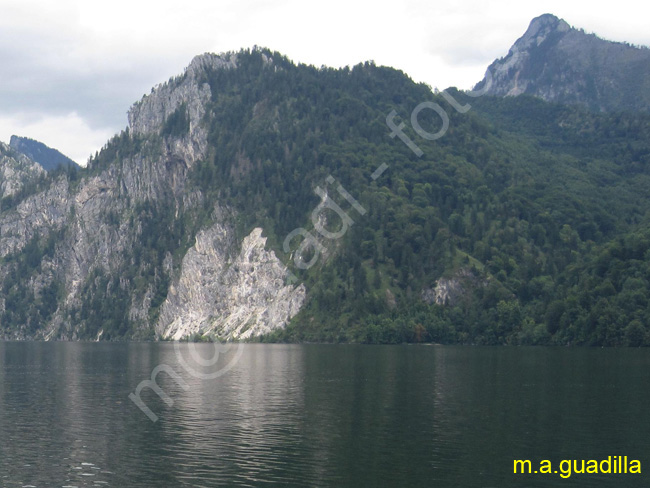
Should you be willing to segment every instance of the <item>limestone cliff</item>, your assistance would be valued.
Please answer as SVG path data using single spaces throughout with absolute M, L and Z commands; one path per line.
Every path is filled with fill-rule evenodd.
M 533 95 L 552 102 L 575 104 L 580 104 L 597 111 L 645 111 L 650 110 L 650 96 L 647 89 L 650 83 L 650 50 L 643 47 L 636 47 L 625 43 L 608 41 L 570 26 L 567 22 L 548 13 L 532 20 L 525 34 L 516 41 L 507 56 L 494 61 L 488 69 L 489 74 L 476 87 L 485 89 L 487 94 L 501 96 Z
M 172 337 L 178 339 L 197 332 L 213 332 L 226 339 L 246 338 L 281 327 L 300 310 L 305 294 L 304 287 L 286 284 L 287 270 L 272 251 L 266 249 L 261 227 L 240 236 L 232 223 L 237 214 L 217 209 L 205 217 L 205 195 L 187 183 L 192 167 L 206 156 L 208 131 L 204 118 L 213 93 L 206 79 L 209 71 L 236 68 L 236 55 L 204 55 L 196 57 L 181 76 L 159 86 L 132 107 L 128 114 L 129 128 L 111 140 L 76 180 L 64 175 L 22 196 L 0 214 L 0 257 L 4 259 L 0 272 L 3 289 L 0 299 L 0 338 L 96 339 Z M 24 184 L 43 172 L 41 167 L 1 145 L 0 184 L 3 198 L 17 194 Z
M 24 155 L 14 150 L 9 146 L 0 141 L 0 199 L 13 196 L 19 192 L 27 185 L 34 182 L 40 176 L 44 173 L 43 168 L 39 165 Z
M 434 288 L 425 288 L 422 292 L 421 297 L 427 303 L 448 306 L 454 306 L 460 303 L 469 301 L 470 295 L 476 290 L 488 285 L 488 279 L 476 271 L 468 268 L 461 268 L 448 277 L 441 277 L 435 284 Z
M 256 228 L 242 241 L 239 253 L 233 252 L 235 248 L 232 229 L 222 223 L 218 223 L 197 235 L 195 244 L 186 254 L 183 260 L 180 276 L 171 286 L 158 322 L 158 333 L 165 338 L 179 339 L 196 334 L 206 335 L 211 334 L 223 339 L 248 338 L 272 331 L 276 327 L 283 325 L 298 312 L 305 298 L 305 290 L 303 285 L 296 287 L 287 283 L 288 271 L 272 251 L 265 250 L 266 238 L 262 237 L 262 228 Z

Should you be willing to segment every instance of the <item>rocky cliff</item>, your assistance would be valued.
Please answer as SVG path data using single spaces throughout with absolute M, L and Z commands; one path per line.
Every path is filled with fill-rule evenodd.
M 9 146 L 0 141 L 0 199 L 7 197 L 11 197 L 17 194 L 27 186 L 35 183 L 38 178 L 44 174 L 43 168 L 32 160 L 23 154 L 14 150 Z
M 195 58 L 183 74 L 157 87 L 130 109 L 128 128 L 109 142 L 80 176 L 61 175 L 12 204 L 0 214 L 0 279 L 2 283 L 0 337 L 60 339 L 114 339 L 122 337 L 146 338 L 159 337 L 179 339 L 191 334 L 212 332 L 227 339 L 245 338 L 283 326 L 299 310 L 304 298 L 304 287 L 286 284 L 286 269 L 272 251 L 266 249 L 261 227 L 240 236 L 232 225 L 237 213 L 215 207 L 208 213 L 203 193 L 188 187 L 188 176 L 194 164 L 206 156 L 207 140 L 206 109 L 213 93 L 206 79 L 208 72 L 236 67 L 236 55 L 205 55 Z M 17 193 L 23 184 L 44 171 L 39 166 L 2 145 L 1 185 L 3 198 Z
M 266 238 L 262 237 L 262 228 L 256 228 L 237 246 L 233 239 L 233 229 L 220 222 L 198 234 L 194 245 L 188 251 L 183 259 L 179 278 L 171 285 L 157 324 L 158 333 L 165 338 L 179 339 L 197 334 L 205 335 L 209 333 L 223 339 L 241 338 L 245 339 L 270 332 L 276 327 L 285 325 L 299 310 L 305 298 L 305 289 L 303 285 L 296 287 L 288 283 L 288 271 L 272 251 L 266 251 Z M 232 252 L 239 247 L 239 252 Z
M 487 94 L 500 96 L 533 95 L 548 101 L 571 104 L 580 104 L 597 111 L 650 110 L 650 49 L 635 47 L 625 43 L 607 41 L 570 26 L 567 22 L 550 14 L 545 14 L 532 20 L 525 34 L 515 42 L 508 55 L 493 62 L 488 69 L 490 74 L 478 84 L 477 88 L 487 88 Z

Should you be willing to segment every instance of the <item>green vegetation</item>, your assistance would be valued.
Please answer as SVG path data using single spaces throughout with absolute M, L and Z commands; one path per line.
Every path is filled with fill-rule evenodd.
M 456 99 L 473 103 L 475 109 L 464 115 L 456 113 L 443 99 L 395 71 L 368 63 L 341 70 L 296 66 L 276 53 L 272 65 L 265 64 L 260 51 L 238 55 L 239 69 L 214 71 L 207 80 L 215 94 L 209 118 L 213 156 L 195 169 L 195 183 L 208 195 L 237 207 L 252 225 L 263 225 L 279 255 L 291 263 L 280 247 L 286 235 L 297 226 L 311 229 L 310 214 L 320 201 L 313 188 L 327 186 L 326 177 L 331 174 L 369 211 L 361 217 L 330 187 L 329 191 L 355 222 L 340 241 L 321 240 L 332 256 L 326 264 L 321 260 L 307 272 L 292 269 L 309 287 L 309 303 L 287 328 L 263 340 L 392 342 L 419 341 L 487 343 L 638 344 L 647 342 L 645 303 L 632 301 L 644 310 L 612 310 L 610 327 L 619 332 L 606 335 L 577 321 L 594 313 L 586 298 L 581 309 L 576 308 L 574 295 L 602 285 L 593 275 L 593 260 L 622 236 L 642 229 L 649 206 L 648 149 L 650 117 L 639 114 L 593 114 L 575 107 L 554 106 L 529 97 L 470 99 L 452 90 Z M 434 101 L 447 109 L 451 127 L 443 138 L 429 143 L 412 131 L 407 133 L 425 152 L 420 159 L 398 140 L 390 140 L 384 118 L 393 109 L 408 122 L 411 111 L 422 101 Z M 443 307 L 422 302 L 422 290 L 433 287 L 441 276 L 451 277 L 465 267 L 483 277 L 461 302 Z M 420 124 L 435 133 L 441 122 L 421 111 Z M 390 169 L 374 183 L 368 176 L 384 162 Z M 616 295 L 623 293 L 622 283 L 613 284 Z M 333 230 L 339 227 L 338 218 L 332 214 Z M 647 281 L 634 282 L 647 292 Z M 609 299 L 610 308 L 620 302 Z
M 650 345 L 650 213 L 650 116 L 643 114 L 594 114 L 578 108 L 549 104 L 530 97 L 472 99 L 454 90 L 449 91 L 459 102 L 473 104 L 468 114 L 457 113 L 442 96 L 408 79 L 402 72 L 368 63 L 338 70 L 293 64 L 277 53 L 255 49 L 237 53 L 237 68 L 208 71 L 202 81 L 209 84 L 214 94 L 203 122 L 208 132 L 209 156 L 192 167 L 186 191 L 201 190 L 203 208 L 189 212 L 164 198 L 154 202 L 125 203 L 123 213 L 105 217 L 115 231 L 138 228 L 141 238 L 125 256 L 124 265 L 108 274 L 92 272 L 83 286 L 80 307 L 72 311 L 68 320 L 85 324 L 80 336 L 94 339 L 102 329 L 104 339 L 147 336 L 164 300 L 172 276 L 163 261 L 171 255 L 176 266 L 217 202 L 238 212 L 237 230 L 244 235 L 254 226 L 262 226 L 271 246 L 308 290 L 308 303 L 286 328 L 259 340 L 386 343 L 415 342 L 514 344 Z M 66 175 L 73 182 L 139 154 L 155 154 L 164 139 L 183 137 L 190 128 L 187 107 L 183 105 L 166 120 L 160 134 L 145 138 L 125 132 L 113 138 L 85 169 Z M 2 324 L 37 323 L 20 315 L 36 309 L 42 318 L 53 310 L 48 298 L 60 292 L 56 287 L 39 297 L 24 296 L 19 285 L 40 263 L 49 246 L 38 239 L 19 255 L 10 257 L 17 274 L 5 280 L 5 298 L 11 295 L 12 319 Z M 315 187 L 323 188 L 354 222 L 339 239 L 326 239 L 315 230 L 311 215 L 320 203 Z M 449 114 L 449 131 L 437 141 L 426 141 L 411 129 L 410 114 L 417 105 L 427 101 L 438 103 Z M 292 254 L 283 252 L 284 237 L 300 226 L 313 233 L 326 251 L 308 271 L 296 267 Z M 385 117 L 394 109 L 405 125 L 404 131 L 424 152 L 419 158 L 397 138 L 390 139 Z M 422 299 L 441 279 L 462 282 L 459 293 L 442 306 Z M 146 322 L 134 322 L 127 316 L 130 302 L 150 296 L 151 310 Z M 440 129 L 440 116 L 430 110 L 420 112 L 419 123 L 432 134 Z M 339 184 L 366 209 L 364 216 L 353 208 L 337 189 Z M 324 229 L 337 233 L 342 219 L 331 211 Z M 384 163 L 389 167 L 376 181 L 370 175 Z M 291 242 L 292 253 L 300 243 L 299 238 Z
M 7 270 L 2 285 L 2 295 L 4 299 L 4 311 L 0 325 L 0 332 L 11 330 L 20 330 L 27 334 L 32 334 L 38 330 L 42 323 L 49 319 L 58 307 L 58 301 L 62 299 L 65 291 L 62 284 L 54 274 L 41 274 L 36 293 L 28 285 L 29 281 L 35 279 L 42 272 L 41 264 L 44 259 L 50 259 L 54 254 L 56 243 L 61 236 L 51 232 L 46 238 L 32 237 L 24 248 L 22 252 L 8 255 L 1 261 L 1 265 Z
M 161 136 L 181 137 L 187 134 L 190 128 L 190 121 L 186 103 L 183 103 L 169 116 L 164 125 Z

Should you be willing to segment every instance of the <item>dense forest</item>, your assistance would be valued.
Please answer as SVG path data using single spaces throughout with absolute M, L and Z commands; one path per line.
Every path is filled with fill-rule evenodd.
M 595 114 L 579 108 L 554 105 L 532 98 L 471 98 L 451 89 L 456 100 L 474 105 L 468 113 L 459 113 L 442 97 L 396 71 L 367 63 L 343 70 L 318 69 L 275 61 L 283 68 L 270 73 L 259 54 L 253 53 L 241 70 L 217 71 L 209 82 L 218 94 L 213 111 L 215 157 L 197 169 L 197 183 L 217 198 L 226 198 L 272 235 L 280 256 L 282 239 L 294 228 L 305 225 L 320 200 L 313 188 L 326 186 L 330 174 L 368 211 L 360 216 L 330 184 L 330 194 L 355 222 L 340 240 L 320 239 L 333 255 L 305 271 L 293 267 L 297 276 L 308 284 L 310 303 L 288 328 L 267 340 L 391 342 L 428 341 L 447 343 L 640 345 L 650 340 L 644 324 L 650 323 L 648 269 L 650 233 L 645 230 L 650 206 L 650 117 L 644 114 Z M 406 124 L 409 136 L 423 151 L 421 158 L 389 133 L 385 117 L 394 109 L 406 122 L 415 107 L 428 100 L 439 104 L 449 116 L 449 130 L 434 142 L 421 138 Z M 457 304 L 425 304 L 422 294 L 442 277 L 455 277 L 464 269 L 472 277 Z M 421 111 L 420 122 L 431 134 L 439 131 L 440 117 L 434 112 Z M 383 162 L 390 168 L 375 182 L 369 177 Z M 341 226 L 339 217 L 332 216 L 333 231 Z
M 287 327 L 259 340 L 385 343 L 418 342 L 482 344 L 549 344 L 637 346 L 650 344 L 650 225 L 650 116 L 642 113 L 593 113 L 580 108 L 550 104 L 528 96 L 513 98 L 473 97 L 453 89 L 438 94 L 394 69 L 364 63 L 344 70 L 296 65 L 278 53 L 258 49 L 238 53 L 236 69 L 218 69 L 205 74 L 213 95 L 205 122 L 209 130 L 210 155 L 192 168 L 191 185 L 203 194 L 206 214 L 216 201 L 236 209 L 241 233 L 261 225 L 273 249 L 309 291 L 306 305 Z M 157 272 L 166 254 L 185 251 L 206 218 L 199 212 L 175 219 L 167 207 L 139 208 L 132 212 L 159 237 L 144 243 L 137 259 L 152 263 L 148 276 L 135 268 L 122 270 L 131 280 L 157 279 L 156 306 L 165 299 L 168 280 Z M 86 168 L 72 174 L 60 173 L 49 177 L 83 178 L 152 143 L 125 132 L 111 140 Z M 100 323 L 104 309 L 114 323 L 111 329 L 113 339 L 133 335 L 127 319 L 113 301 L 129 298 L 95 293 L 89 284 L 87 304 L 78 311 Z M 185 105 L 168 119 L 159 138 L 181 137 L 190 129 Z M 392 133 L 385 119 L 394 110 L 396 125 L 404 121 L 403 133 L 421 149 L 420 157 Z M 448 130 L 441 131 L 442 115 L 434 110 L 419 111 L 420 134 L 413 127 L 412 111 L 422 103 L 437 104 L 448 118 Z M 318 238 L 310 249 L 298 249 L 302 238 L 286 239 L 298 227 Z M 54 284 L 39 306 L 42 314 L 50 313 L 61 290 Z M 430 298 L 441 283 L 455 283 L 456 292 L 442 302 Z M 347 217 L 319 208 L 319 190 L 326 193 Z M 28 253 L 12 259 L 27 272 L 39 261 Z M 33 252 L 47 253 L 52 244 L 32 242 Z M 8 277 L 3 287 L 8 295 L 18 286 Z M 450 96 L 460 105 L 472 105 L 468 111 L 454 109 Z M 430 141 L 420 135 L 422 130 L 442 136 Z

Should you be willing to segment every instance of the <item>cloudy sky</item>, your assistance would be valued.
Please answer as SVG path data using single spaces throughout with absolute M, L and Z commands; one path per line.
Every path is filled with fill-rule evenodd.
M 414 79 L 442 89 L 452 85 L 467 89 L 480 79 L 491 61 L 506 54 L 513 42 L 524 33 L 532 17 L 548 12 L 607 39 L 650 46 L 649 7 L 638 0 L 595 1 L 549 0 L 544 2 L 452 0 L 382 0 L 366 1 L 344 0 L 315 1 L 303 0 L 155 0 L 0 0 L 0 141 L 7 142 L 12 134 L 34 138 L 58 149 L 82 164 L 112 135 L 127 126 L 126 112 L 131 104 L 150 91 L 151 86 L 181 72 L 194 55 L 206 52 L 220 52 L 258 45 L 279 51 L 298 62 L 339 67 L 368 60 L 402 69 Z

